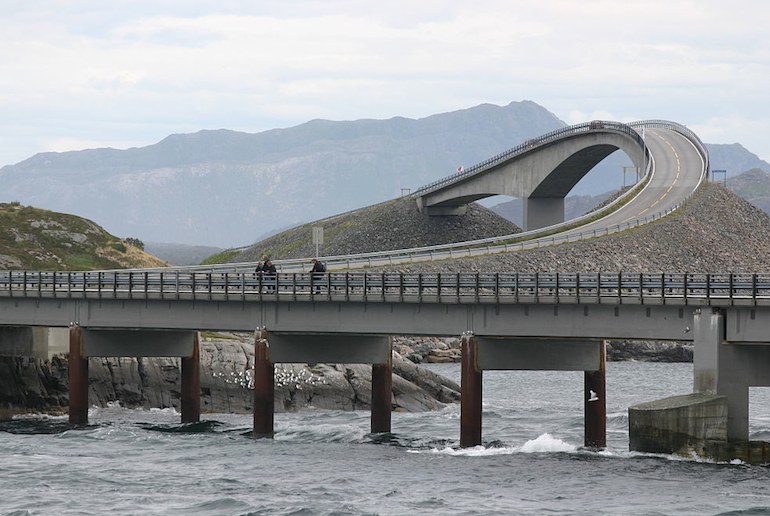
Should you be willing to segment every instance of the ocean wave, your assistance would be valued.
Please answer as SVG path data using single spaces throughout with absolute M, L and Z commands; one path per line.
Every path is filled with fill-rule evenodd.
M 474 457 L 489 456 L 510 455 L 518 453 L 571 453 L 576 452 L 580 449 L 576 446 L 554 437 L 548 433 L 544 433 L 535 439 L 527 441 L 521 446 L 508 446 L 497 443 L 493 443 L 490 445 L 481 445 L 473 447 L 463 448 L 446 447 L 440 448 L 432 448 L 428 450 L 406 450 L 410 453 L 433 453 L 454 456 L 467 456 Z

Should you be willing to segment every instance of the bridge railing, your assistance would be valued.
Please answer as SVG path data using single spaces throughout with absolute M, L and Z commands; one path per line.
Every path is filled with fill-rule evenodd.
M 251 273 L 204 273 L 177 271 L 153 272 L 98 271 L 94 272 L 50 272 L 0 271 L 0 298 L 42 299 L 189 300 L 247 302 L 278 302 L 299 301 L 328 302 L 478 303 L 620 304 L 744 305 L 749 306 L 770 305 L 770 273 L 573 273 L 559 272 L 525 273 L 401 273 L 352 272 L 255 274 Z
M 709 155 L 705 145 L 697 134 L 684 125 L 674 122 L 665 120 L 653 119 L 634 122 L 629 124 L 632 128 L 661 128 L 675 131 L 681 134 L 691 141 L 701 156 L 704 162 L 704 169 L 702 174 L 701 181 L 705 180 L 706 175 L 710 168 Z

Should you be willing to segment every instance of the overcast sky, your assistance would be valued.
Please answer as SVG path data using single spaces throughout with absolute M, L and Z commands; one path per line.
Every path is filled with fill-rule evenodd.
M 707 143 L 739 143 L 770 162 L 770 2 L 759 0 L 611 0 L 471 0 L 313 0 L 194 0 L 0 1 L 0 166 L 15 163 L 40 152 L 105 147 L 125 148 L 152 144 L 171 134 L 223 128 L 252 132 L 296 125 L 312 119 L 349 120 L 364 118 L 419 117 L 490 103 L 502 105 L 521 100 L 535 101 L 569 124 L 598 118 L 625 121 L 655 118 L 673 120 L 689 126 Z

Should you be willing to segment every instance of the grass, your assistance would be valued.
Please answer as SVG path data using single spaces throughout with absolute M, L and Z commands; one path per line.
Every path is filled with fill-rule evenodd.
M 232 250 L 227 250 L 217 253 L 208 257 L 201 262 L 202 265 L 213 265 L 218 264 L 225 263 L 232 258 L 238 254 L 238 251 Z
M 14 258 L 22 263 L 19 268 L 34 270 L 85 270 L 97 268 L 118 268 L 143 266 L 152 260 L 150 256 L 143 253 L 128 253 L 129 249 L 125 242 L 107 232 L 91 221 L 72 215 L 54 212 L 27 206 L 22 206 L 18 203 L 0 204 L 0 254 Z

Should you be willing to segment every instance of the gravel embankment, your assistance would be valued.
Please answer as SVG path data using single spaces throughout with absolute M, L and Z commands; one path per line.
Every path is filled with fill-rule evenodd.
M 770 217 L 756 207 L 719 185 L 709 185 L 681 211 L 656 222 L 618 234 L 589 240 L 550 247 L 475 258 L 459 259 L 394 267 L 388 269 L 413 272 L 473 271 L 500 272 L 509 271 L 532 272 L 542 271 L 589 272 L 770 272 Z
M 457 217 L 431 217 L 418 211 L 414 199 L 404 197 L 319 221 L 286 231 L 262 241 L 233 257 L 228 261 L 237 262 L 256 261 L 267 255 L 274 259 L 312 257 L 315 253 L 315 247 L 312 242 L 312 227 L 318 225 L 324 227 L 324 241 L 319 254 L 327 256 L 372 252 L 434 245 L 517 233 L 521 231 L 517 226 L 480 205 L 473 204 L 465 215 Z

